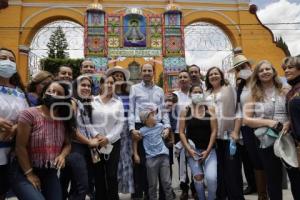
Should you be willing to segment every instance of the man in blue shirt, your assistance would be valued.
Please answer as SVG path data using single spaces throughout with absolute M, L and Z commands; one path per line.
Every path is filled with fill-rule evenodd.
M 134 176 L 135 192 L 132 196 L 133 199 L 139 199 L 143 198 L 143 192 L 147 197 L 147 182 L 144 178 L 147 174 L 146 170 L 145 151 L 141 140 L 142 138 L 140 134 L 139 129 L 143 126 L 140 119 L 139 115 L 140 111 L 153 106 L 157 107 L 157 113 L 155 116 L 156 121 L 163 123 L 164 130 L 164 134 L 168 135 L 169 133 L 170 124 L 168 114 L 169 113 L 163 112 L 164 100 L 164 93 L 162 89 L 154 84 L 153 80 L 154 72 L 153 66 L 150 64 L 144 64 L 141 69 L 141 76 L 142 80 L 141 83 L 136 84 L 131 87 L 129 101 L 129 108 L 128 117 L 129 129 L 131 134 L 134 141 L 138 141 L 138 145 L 137 150 L 140 158 L 140 162 L 134 164 Z

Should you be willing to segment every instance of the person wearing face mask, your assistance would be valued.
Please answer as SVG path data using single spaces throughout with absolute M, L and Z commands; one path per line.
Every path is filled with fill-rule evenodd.
M 71 148 L 70 141 L 73 137 L 76 129 L 68 86 L 67 84 L 56 82 L 50 82 L 44 89 L 40 97 L 41 105 L 36 107 L 32 107 L 22 111 L 18 118 L 18 128 L 16 138 L 16 157 L 11 164 L 10 181 L 14 192 L 19 199 L 49 200 L 56 199 L 61 200 L 62 196 L 60 184 L 57 175 L 57 171 L 65 166 L 65 157 L 70 153 Z
M 8 169 L 9 153 L 13 144 L 14 138 L 16 133 L 17 123 L 17 117 L 20 111 L 21 111 L 28 107 L 28 102 L 24 91 L 24 87 L 20 80 L 19 74 L 16 69 L 16 61 L 15 54 L 10 49 L 0 48 L 0 200 L 5 199 L 5 194 L 9 189 L 8 178 Z
M 248 187 L 244 190 L 244 194 L 251 194 L 257 190 L 258 194 L 258 199 L 267 199 L 266 177 L 265 174 L 261 159 L 258 153 L 258 143 L 257 139 L 254 134 L 254 130 L 242 123 L 241 129 L 241 133 L 243 137 L 244 147 L 241 148 L 241 152 L 244 169 L 246 178 L 248 183 Z M 237 107 L 242 116 L 244 112 L 243 108 L 245 104 L 246 100 L 251 94 L 250 83 L 250 79 L 253 72 L 251 66 L 251 61 L 241 54 L 236 54 L 233 60 L 233 67 L 228 72 L 234 72 L 236 76 L 240 81 L 237 85 Z
M 195 187 L 199 199 L 206 199 L 205 195 L 204 182 L 204 177 L 207 183 L 208 195 L 208 200 L 212 200 L 216 199 L 217 181 L 217 159 L 216 152 L 214 147 L 216 139 L 217 133 L 217 121 L 214 115 L 214 109 L 207 106 L 205 101 L 205 97 L 202 90 L 201 86 L 192 86 L 190 90 L 190 94 L 192 102 L 186 109 L 181 112 L 180 117 L 179 129 L 180 133 L 180 138 L 183 145 L 185 149 L 188 154 L 188 162 L 191 169 Z

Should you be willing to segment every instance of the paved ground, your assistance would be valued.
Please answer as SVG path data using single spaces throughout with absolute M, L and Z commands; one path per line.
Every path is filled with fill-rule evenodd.
M 172 185 L 176 194 L 176 200 L 179 200 L 180 192 L 178 188 L 179 188 L 178 173 L 174 173 L 178 171 L 178 166 L 176 161 L 175 164 L 173 166 L 173 174 L 174 176 L 172 181 Z M 283 190 L 283 200 L 293 200 L 290 189 L 286 190 Z M 120 199 L 123 200 L 130 200 L 130 194 L 120 194 Z M 255 194 L 253 195 L 246 195 L 245 198 L 247 200 L 257 200 L 257 195 Z M 17 200 L 17 198 L 10 198 L 7 200 Z M 191 197 L 190 199 L 192 199 Z
M 293 200 L 293 198 L 292 198 L 290 190 L 284 190 L 283 195 L 283 200 Z M 246 195 L 245 198 L 245 200 L 257 200 L 257 195 Z M 130 200 L 130 195 L 122 195 L 121 193 L 120 198 L 121 196 L 121 200 Z M 175 190 L 176 196 L 177 194 L 176 200 L 179 200 L 180 192 L 181 191 Z M 189 199 L 192 200 L 192 198 Z

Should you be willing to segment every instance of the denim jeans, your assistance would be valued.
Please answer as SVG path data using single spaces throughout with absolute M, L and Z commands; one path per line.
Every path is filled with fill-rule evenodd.
M 60 183 L 57 174 L 57 170 L 55 169 L 48 169 L 34 168 L 33 171 L 35 175 L 37 175 L 40 180 L 41 184 L 41 191 L 37 190 L 33 186 L 27 179 L 24 175 L 16 160 L 12 163 L 12 165 L 10 171 L 10 175 L 9 173 L 12 188 L 18 199 L 27 200 L 62 200 L 62 195 Z
M 216 196 L 217 184 L 217 158 L 215 149 L 212 149 L 209 155 L 206 159 L 205 161 L 200 163 L 199 160 L 194 160 L 194 158 L 190 157 L 188 157 L 188 162 L 191 169 L 192 174 L 194 178 L 194 183 L 197 193 L 199 199 L 203 200 L 207 199 L 205 197 L 204 180 L 198 181 L 195 178 L 195 176 L 200 175 L 204 175 L 205 178 L 207 182 L 208 196 L 208 200 L 215 200 Z M 204 151 L 205 150 L 197 149 L 196 148 L 196 152 L 200 153 Z
M 90 150 L 88 146 L 80 143 L 73 142 L 72 145 L 72 151 L 68 157 L 67 158 L 67 162 L 69 166 L 72 183 L 71 186 L 70 196 L 69 200 L 85 200 L 86 195 L 88 195 L 90 191 L 89 187 L 89 183 L 90 179 L 94 176 L 93 171 L 93 164 L 91 158 Z

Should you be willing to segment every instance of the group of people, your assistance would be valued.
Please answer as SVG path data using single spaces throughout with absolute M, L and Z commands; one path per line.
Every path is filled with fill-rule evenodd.
M 43 70 L 34 75 L 26 89 L 22 84 L 16 65 L 16 56 L 10 49 L 0 48 L 0 200 L 5 198 L 9 189 L 21 200 L 54 200 L 58 199 L 84 200 L 88 195 L 90 199 L 119 200 L 119 193 L 130 193 L 132 199 L 167 200 L 175 199 L 175 194 L 172 188 L 172 175 L 177 172 L 180 178 L 181 200 L 188 200 L 190 188 L 194 199 L 244 200 L 241 155 L 241 151 L 245 150 L 254 171 L 258 200 L 282 200 L 282 168 L 286 168 L 291 184 L 291 191 L 295 200 L 300 199 L 300 191 L 296 189 L 300 182 L 300 172 L 297 166 L 274 153 L 274 142 L 283 137 L 291 137 L 296 154 L 300 157 L 300 57 L 288 57 L 283 60 L 282 66 L 290 88 L 284 87 L 274 66 L 267 60 L 260 61 L 255 67 L 242 53 L 235 54 L 233 66 L 230 72 L 235 73 L 236 86 L 231 85 L 225 78 L 223 71 L 217 67 L 210 68 L 204 78 L 195 64 L 178 73 L 178 90 L 167 93 L 153 82 L 154 66 L 148 63 L 141 67 L 141 82 L 131 86 L 129 70 L 116 66 L 108 69 L 98 83 L 93 77 L 95 66 L 91 60 L 85 59 L 80 66 L 80 76 L 74 79 L 71 66 L 60 66 L 56 75 Z M 172 167 L 174 154 L 177 158 L 179 170 L 173 172 Z

